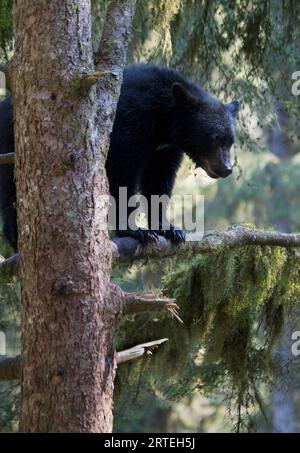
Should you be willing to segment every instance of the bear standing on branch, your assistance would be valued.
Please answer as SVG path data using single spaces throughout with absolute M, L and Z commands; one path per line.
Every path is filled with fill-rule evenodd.
M 225 178 L 232 173 L 230 150 L 235 140 L 235 122 L 239 109 L 238 102 L 232 102 L 226 105 L 215 99 L 200 87 L 190 82 L 175 70 L 149 65 L 136 65 L 126 69 L 112 134 L 106 167 L 111 194 L 119 206 L 119 187 L 126 187 L 128 199 L 134 194 L 141 193 L 147 198 L 149 208 L 152 195 L 171 195 L 177 172 L 185 153 L 212 178 Z M 16 194 L 12 165 L 0 166 L 0 205 L 4 226 L 5 236 L 13 248 L 17 249 Z M 130 236 L 145 244 L 156 240 L 160 234 L 175 243 L 179 243 L 185 240 L 184 232 L 172 226 L 165 230 L 165 209 L 161 206 L 158 219 L 159 229 L 154 230 L 148 229 L 120 229 L 118 215 L 116 221 L 116 234 L 121 237 Z M 12 101 L 8 96 L 0 105 L 0 153 L 14 152 Z M 147 217 L 150 224 L 151 215 L 150 207 Z

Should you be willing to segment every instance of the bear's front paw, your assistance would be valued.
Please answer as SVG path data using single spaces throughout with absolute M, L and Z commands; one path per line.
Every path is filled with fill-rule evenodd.
M 177 244 L 184 243 L 186 239 L 186 235 L 184 231 L 179 229 L 176 229 L 172 224 L 170 228 L 171 229 L 164 230 L 160 230 L 159 234 L 163 236 L 167 239 L 171 241 L 172 243 Z
M 136 233 L 133 237 L 139 241 L 143 246 L 147 246 L 148 244 L 152 244 L 156 242 L 157 242 L 158 238 L 159 237 L 157 232 L 152 230 L 140 229 L 134 232 Z
M 141 243 L 141 245 L 146 246 L 149 244 L 151 244 L 155 243 L 158 239 L 159 234 L 155 231 L 138 228 L 137 230 L 120 230 L 116 231 L 116 235 L 119 237 L 131 237 L 135 239 Z

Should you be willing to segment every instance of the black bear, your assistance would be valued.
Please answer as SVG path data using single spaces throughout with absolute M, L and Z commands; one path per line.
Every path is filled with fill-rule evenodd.
M 135 65 L 124 70 L 124 79 L 111 138 L 111 142 L 106 165 L 111 194 L 118 204 L 120 187 L 126 187 L 128 198 L 137 193 L 141 193 L 150 200 L 151 195 L 171 195 L 177 171 L 185 153 L 212 178 L 225 178 L 233 172 L 230 157 L 230 149 L 235 139 L 235 121 L 239 108 L 238 102 L 232 102 L 226 105 L 217 100 L 200 87 L 190 82 L 175 70 L 149 65 Z M 0 206 L 3 218 L 5 236 L 13 247 L 17 249 L 17 234 L 15 201 L 16 197 L 12 166 L 0 166 Z M 132 236 L 144 244 L 156 239 L 158 235 L 163 235 L 174 242 L 184 241 L 185 236 L 184 232 L 173 227 L 164 230 L 165 212 L 159 212 L 159 228 L 155 230 L 137 229 L 120 229 L 118 217 L 116 235 L 121 236 Z M 0 104 L 0 153 L 14 152 L 12 105 L 9 96 Z M 148 212 L 148 220 L 152 213 Z

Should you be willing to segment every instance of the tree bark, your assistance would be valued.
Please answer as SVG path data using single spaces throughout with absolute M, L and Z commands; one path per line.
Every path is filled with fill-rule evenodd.
M 77 89 L 81 75 L 95 71 L 91 39 L 91 21 L 90 2 L 85 0 L 40 0 L 35 2 L 24 0 L 14 3 L 15 38 L 16 46 L 12 84 L 15 112 L 16 159 L 16 177 L 18 202 L 19 248 L 22 257 L 20 269 L 22 288 L 22 388 L 20 426 L 21 432 L 110 432 L 112 428 L 112 399 L 116 362 L 113 340 L 120 309 L 118 291 L 110 285 L 111 251 L 108 232 L 100 229 L 100 220 L 106 217 L 107 205 L 100 202 L 101 196 L 108 193 L 105 166 L 109 135 L 111 130 L 122 79 L 122 75 L 135 1 L 112 1 L 108 15 L 123 10 L 123 19 L 118 36 L 123 52 L 116 57 L 113 44 L 107 51 L 107 59 L 113 56 L 116 75 L 107 76 L 98 86 L 83 93 Z M 107 36 L 115 36 L 115 30 L 109 29 L 112 19 L 108 17 Z

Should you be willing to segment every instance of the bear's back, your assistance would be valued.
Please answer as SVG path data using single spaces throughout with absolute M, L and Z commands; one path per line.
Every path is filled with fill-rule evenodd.
M 13 110 L 11 96 L 7 96 L 0 104 L 0 154 L 5 154 L 14 152 L 14 141 L 13 118 Z M 7 203 L 10 198 L 15 196 L 14 173 L 14 165 L 0 165 L 0 202 L 2 206 Z
M 181 83 L 187 87 L 190 91 L 199 94 L 201 90 L 197 86 L 191 83 L 176 71 L 172 69 L 163 68 L 153 65 L 140 64 L 127 67 L 124 72 L 124 78 L 118 108 L 120 114 L 124 108 L 128 112 L 132 108 L 152 111 L 160 108 L 170 108 L 174 103 L 172 92 L 172 87 L 174 83 Z

